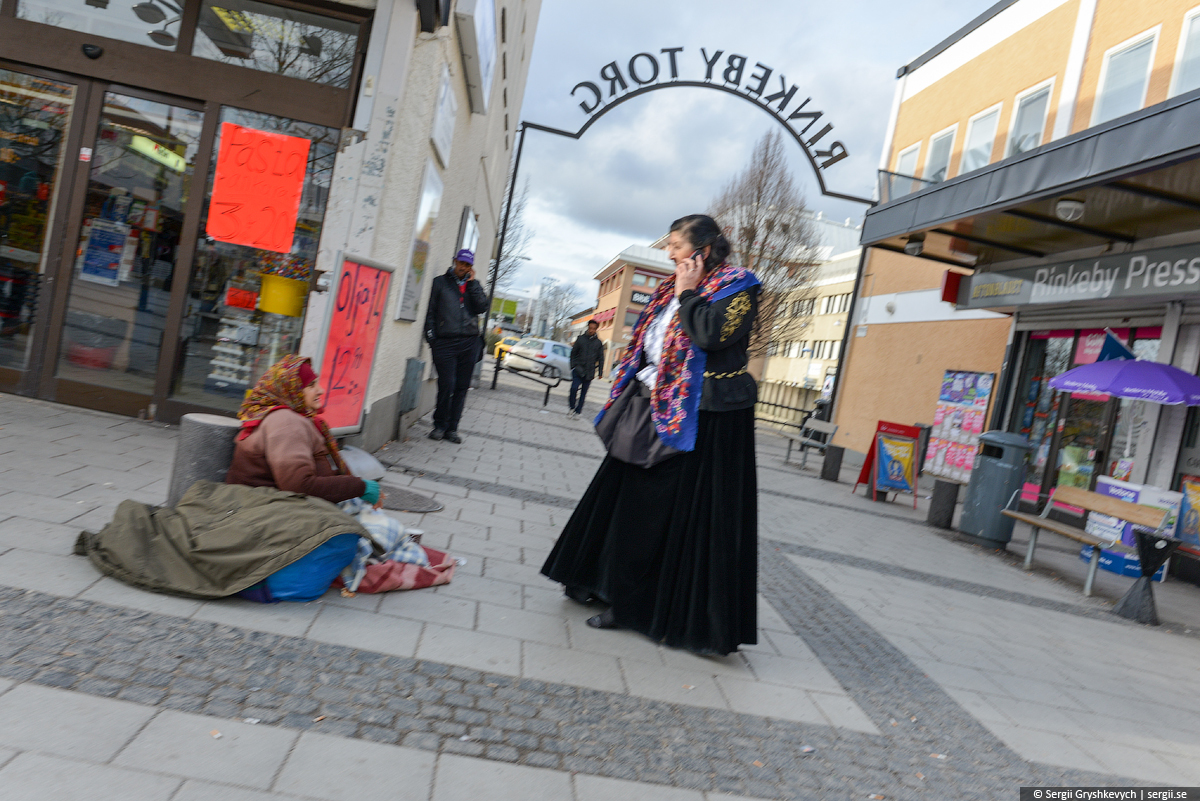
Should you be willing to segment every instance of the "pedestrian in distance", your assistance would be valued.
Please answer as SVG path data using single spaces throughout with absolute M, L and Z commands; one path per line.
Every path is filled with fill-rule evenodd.
M 463 249 L 456 254 L 453 266 L 445 273 L 433 279 L 423 334 L 431 347 L 433 364 L 437 373 L 437 400 L 433 418 L 433 429 L 429 436 L 433 440 L 446 440 L 458 444 L 463 441 L 457 431 L 475 365 L 482 358 L 483 342 L 477 317 L 487 310 L 487 296 L 481 284 L 474 276 L 474 255 L 471 250 Z
M 576 338 L 571 351 L 570 364 L 572 379 L 569 394 L 568 415 L 576 417 L 581 415 L 588 389 L 593 378 L 601 378 L 603 374 L 604 345 L 597 335 L 599 324 L 595 319 L 588 321 L 585 333 Z
M 565 585 L 567 597 L 582 603 L 604 602 L 610 608 L 586 621 L 593 628 L 630 628 L 664 644 L 703 654 L 726 654 L 756 641 L 757 508 L 754 433 L 755 380 L 747 371 L 747 352 L 757 312 L 759 281 L 750 271 L 726 263 L 731 248 L 714 220 L 704 215 L 690 215 L 671 224 L 667 251 L 677 269 L 661 283 L 636 325 L 605 409 L 597 419 L 597 430 L 609 451 L 541 569 L 544 575 Z

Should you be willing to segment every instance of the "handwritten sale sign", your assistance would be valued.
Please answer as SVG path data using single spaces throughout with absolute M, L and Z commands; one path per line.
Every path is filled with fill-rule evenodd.
M 325 402 L 323 417 L 334 433 L 351 433 L 360 430 L 366 394 L 389 291 L 393 267 L 346 255 L 342 259 L 333 294 L 320 376 Z
M 283 253 L 291 251 L 307 166 L 310 141 L 305 138 L 266 132 L 226 122 L 222 123 L 216 170 L 206 229 L 207 235 L 219 241 Z

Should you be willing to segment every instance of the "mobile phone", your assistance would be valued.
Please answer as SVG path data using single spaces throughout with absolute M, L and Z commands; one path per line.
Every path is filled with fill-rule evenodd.
M 697 249 L 691 254 L 690 259 L 699 259 L 703 263 L 704 259 L 704 255 L 701 249 Z

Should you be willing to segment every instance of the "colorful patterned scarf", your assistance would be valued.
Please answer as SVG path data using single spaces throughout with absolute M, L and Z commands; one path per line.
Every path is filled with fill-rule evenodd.
M 698 425 L 697 416 L 707 355 L 703 350 L 693 345 L 676 314 L 669 325 L 665 336 L 656 385 L 651 396 L 652 418 L 659 437 L 664 443 L 681 451 L 693 451 Z M 656 315 L 665 310 L 674 294 L 675 276 L 671 275 L 661 282 L 654 295 L 637 320 L 625 357 L 622 361 L 608 401 L 594 422 L 599 422 L 612 404 L 634 377 L 640 368 L 646 333 Z M 724 264 L 706 275 L 695 291 L 710 304 L 761 283 L 750 271 Z
M 341 456 L 340 451 L 325 421 L 307 408 L 303 396 L 303 386 L 300 377 L 300 366 L 311 362 L 308 358 L 295 355 L 287 355 L 266 371 L 254 388 L 248 390 L 237 415 L 242 424 L 237 440 L 245 439 L 272 411 L 285 408 L 310 418 L 326 442 L 331 457 L 339 474 L 352 475 Z

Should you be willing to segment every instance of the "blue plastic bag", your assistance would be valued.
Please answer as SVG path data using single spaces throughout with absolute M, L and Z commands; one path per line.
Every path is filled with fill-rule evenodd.
M 271 603 L 283 601 L 310 601 L 321 597 L 341 571 L 354 560 L 358 547 L 359 535 L 352 533 L 345 533 L 334 537 L 299 559 L 270 575 L 266 580 L 238 593 L 240 597 L 263 603 Z

